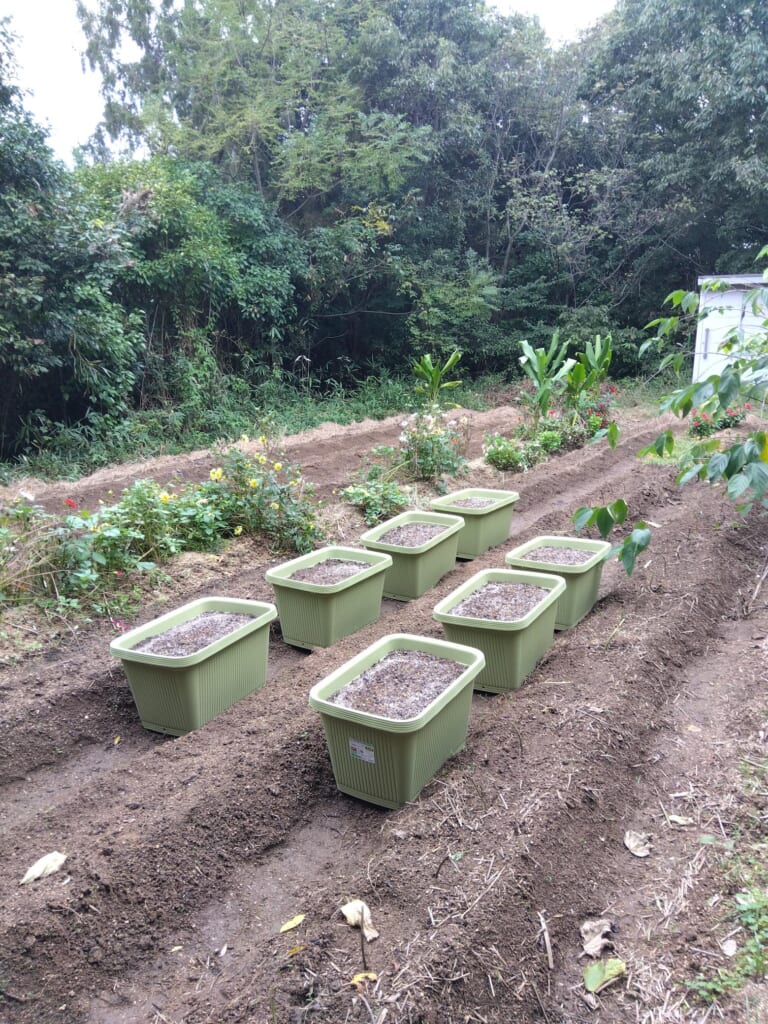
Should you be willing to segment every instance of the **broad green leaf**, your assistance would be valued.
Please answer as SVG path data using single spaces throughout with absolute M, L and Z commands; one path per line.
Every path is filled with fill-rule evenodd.
M 682 486 L 695 479 L 699 479 L 703 477 L 705 471 L 704 467 L 697 464 L 691 467 L 682 473 L 678 475 L 677 480 L 678 485 Z
M 589 507 L 581 507 L 571 517 L 577 532 L 579 532 L 590 525 L 594 511 L 594 509 Z
M 750 482 L 745 474 L 740 474 L 731 478 L 728 483 L 728 494 L 730 499 L 736 500 L 748 490 L 750 486 Z
M 729 461 L 727 453 L 718 453 L 710 459 L 706 467 L 706 476 L 710 482 L 714 482 L 720 479 L 725 473 Z
M 644 522 L 639 522 L 628 537 L 621 544 L 619 552 L 619 558 L 628 576 L 632 575 L 638 555 L 647 548 L 651 540 L 651 531 Z
M 615 519 L 608 507 L 601 507 L 596 510 L 595 515 L 595 523 L 603 539 L 607 538 L 616 523 Z
M 768 487 L 768 465 L 761 461 L 749 464 L 744 467 L 744 473 L 748 479 L 751 486 L 757 495 L 763 495 Z

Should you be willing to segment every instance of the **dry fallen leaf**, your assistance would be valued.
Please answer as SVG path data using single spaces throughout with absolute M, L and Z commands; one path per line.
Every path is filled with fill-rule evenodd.
M 365 938 L 369 943 L 379 936 L 378 931 L 373 927 L 370 910 L 364 901 L 357 899 L 349 902 L 342 907 L 341 911 L 350 927 L 361 927 Z
M 620 977 L 626 973 L 626 963 L 619 959 L 614 958 L 602 961 L 591 964 L 583 970 L 584 983 L 588 992 L 597 994 Z
M 694 819 L 688 817 L 672 814 L 668 815 L 668 819 L 670 823 L 685 826 L 689 825 L 694 824 Z
M 624 841 L 624 845 L 634 856 L 643 858 L 649 856 L 652 849 L 651 834 L 635 832 L 629 829 L 625 834 Z
M 294 929 L 300 925 L 305 918 L 306 914 L 299 914 L 283 924 L 280 929 L 280 934 Z
M 58 871 L 66 861 L 67 855 L 57 851 L 53 851 L 37 860 L 27 871 L 19 884 L 25 884 L 52 874 Z
M 358 989 L 358 991 L 362 992 L 366 981 L 376 981 L 378 976 L 375 972 L 361 972 L 354 975 L 354 976 L 351 980 L 350 984 Z
M 580 926 L 580 932 L 582 937 L 583 953 L 594 958 L 599 958 L 604 950 L 613 948 L 613 944 L 608 936 L 612 930 L 612 923 L 608 918 L 593 920 L 587 920 Z

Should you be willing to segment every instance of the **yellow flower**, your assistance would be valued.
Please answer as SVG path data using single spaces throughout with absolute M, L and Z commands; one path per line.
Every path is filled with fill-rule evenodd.
M 248 486 L 251 488 L 257 488 L 259 485 L 259 480 L 255 478 L 252 478 L 248 480 Z
M 266 445 L 266 437 L 262 434 L 258 439 L 258 443 L 262 445 Z
M 266 456 L 262 455 L 258 455 L 258 460 L 259 464 L 264 465 L 267 461 Z
M 217 468 L 212 469 L 209 474 L 210 480 L 215 482 L 223 479 L 224 475 L 223 470 L 219 467 L 215 467 Z
M 178 494 L 175 492 L 173 492 L 170 496 L 171 500 L 177 500 L 178 498 Z
M 295 487 L 299 485 L 299 479 L 292 479 L 288 482 L 291 487 Z
M 280 507 L 278 503 L 276 502 L 271 502 L 270 504 L 270 508 L 274 510 L 278 510 Z
M 160 501 L 166 505 L 171 499 L 170 495 L 166 491 L 162 491 L 159 496 Z
M 280 462 L 274 462 L 273 467 L 274 471 L 277 472 L 281 471 L 282 467 L 282 463 Z
M 240 536 L 242 533 L 243 529 L 242 525 L 239 525 L 235 527 L 234 531 L 233 531 L 235 536 Z
M 242 434 L 240 437 L 240 442 L 245 444 L 249 442 L 249 438 L 247 434 Z

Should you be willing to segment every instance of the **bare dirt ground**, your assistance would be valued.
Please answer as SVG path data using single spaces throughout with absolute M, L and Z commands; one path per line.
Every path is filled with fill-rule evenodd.
M 107 653 L 112 630 L 105 622 L 58 634 L 31 619 L 26 624 L 33 653 L 19 659 L 7 652 L 0 685 L 0 1024 L 276 1024 L 364 1022 L 606 1024 L 768 1020 L 764 978 L 713 1009 L 686 997 L 685 981 L 729 963 L 721 942 L 745 940 L 725 914 L 739 883 L 727 872 L 727 858 L 742 854 L 747 821 L 751 857 L 766 856 L 753 837 L 766 825 L 768 586 L 757 589 L 768 555 L 766 519 L 739 522 L 721 492 L 700 486 L 678 490 L 672 470 L 634 457 L 660 430 L 657 422 L 625 416 L 621 445 L 613 453 L 602 444 L 553 459 L 524 476 L 500 475 L 477 460 L 484 430 L 505 430 L 515 413 L 509 408 L 472 416 L 474 462 L 462 483 L 519 490 L 510 543 L 457 567 L 423 598 L 405 604 L 384 600 L 379 621 L 325 651 L 298 652 L 271 635 L 268 685 L 202 729 L 176 740 L 142 730 L 121 667 Z M 561 635 L 520 691 L 506 696 L 474 695 L 466 750 L 449 761 L 415 801 L 397 812 L 378 809 L 337 793 L 318 716 L 306 704 L 311 685 L 382 635 L 401 631 L 441 637 L 431 608 L 478 569 L 502 566 L 505 550 L 540 533 L 569 533 L 573 510 L 624 495 L 632 516 L 656 523 L 651 547 L 630 579 L 616 563 L 606 565 L 599 602 L 583 623 Z M 355 544 L 363 522 L 335 497 L 373 445 L 395 441 L 397 420 L 346 427 L 324 427 L 285 443 L 327 504 L 323 514 L 330 541 Z M 263 572 L 283 559 L 249 540 L 216 555 L 182 556 L 168 568 L 170 582 L 149 597 L 137 623 L 206 593 L 272 600 Z M 24 485 L 45 506 L 61 512 L 65 496 L 89 506 L 142 475 L 165 481 L 204 478 L 213 463 L 208 453 L 113 468 L 75 484 Z M 629 972 L 588 1006 L 583 986 L 580 924 L 598 916 L 612 921 L 612 955 L 624 959 Z M 380 937 L 366 946 L 338 911 L 350 897 L 367 901 Z M 18 886 L 29 864 L 54 849 L 68 854 L 62 871 L 30 885 Z M 651 856 L 636 859 L 623 844 L 627 829 L 652 834 Z M 281 924 L 304 913 L 298 928 L 281 934 Z M 753 766 L 754 785 L 745 786 L 744 764 Z M 361 970 L 377 978 L 350 984 Z

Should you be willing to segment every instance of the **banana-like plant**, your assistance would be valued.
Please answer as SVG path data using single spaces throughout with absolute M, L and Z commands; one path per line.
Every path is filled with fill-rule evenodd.
M 434 363 L 430 354 L 424 354 L 412 367 L 412 371 L 419 381 L 415 388 L 417 393 L 424 396 L 426 405 L 431 408 L 440 404 L 441 391 L 458 388 L 462 380 L 445 380 L 447 375 L 461 359 L 462 353 L 455 349 L 442 365 L 438 362 Z
M 568 342 L 559 343 L 559 334 L 555 331 L 548 349 L 542 347 L 534 349 L 526 339 L 520 342 L 523 354 L 519 359 L 521 367 L 536 389 L 531 397 L 523 393 L 523 399 L 530 407 L 533 419 L 533 435 L 537 432 L 540 419 L 546 416 L 551 406 L 553 396 L 564 389 L 566 376 L 577 363 L 574 359 L 566 356 Z

